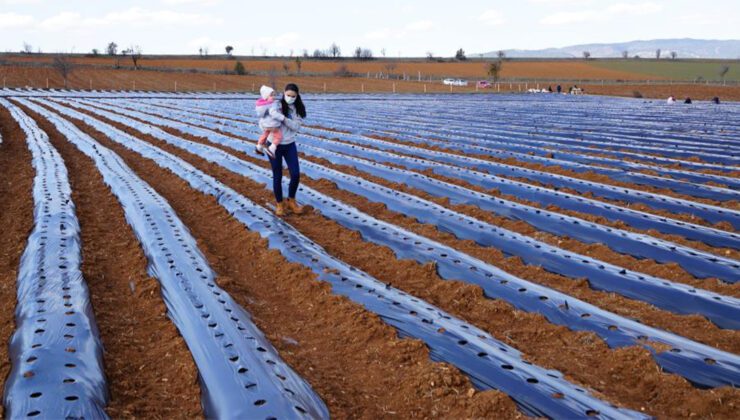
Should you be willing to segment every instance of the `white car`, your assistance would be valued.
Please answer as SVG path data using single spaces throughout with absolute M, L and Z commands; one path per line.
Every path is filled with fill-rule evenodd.
M 449 78 L 443 80 L 443 84 L 447 85 L 456 86 L 465 86 L 469 85 L 467 80 L 459 79 L 453 79 Z

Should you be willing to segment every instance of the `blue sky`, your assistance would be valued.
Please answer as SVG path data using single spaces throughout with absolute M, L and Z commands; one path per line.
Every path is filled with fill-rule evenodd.
M 236 54 L 287 54 L 327 47 L 336 41 L 347 55 L 357 46 L 370 47 L 378 57 L 384 48 L 388 56 L 421 56 L 428 52 L 449 57 L 458 48 L 463 47 L 469 54 L 511 48 L 531 49 L 597 42 L 614 42 L 641 39 L 690 37 L 695 38 L 740 39 L 740 0 L 657 0 L 647 1 L 629 0 L 609 1 L 605 0 L 417 1 L 364 0 L 359 2 L 331 0 L 278 1 L 186 0 L 122 0 L 118 1 L 46 0 L 0 0 L 0 51 L 18 51 L 26 43 L 45 52 L 88 52 L 93 48 L 103 49 L 110 40 L 122 46 L 140 45 L 144 53 L 197 53 L 200 47 L 207 47 L 211 53 L 222 53 L 225 45 L 234 45 Z

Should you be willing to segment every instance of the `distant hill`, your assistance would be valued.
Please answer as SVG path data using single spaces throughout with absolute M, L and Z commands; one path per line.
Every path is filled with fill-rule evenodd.
M 668 58 L 671 51 L 675 51 L 678 58 L 736 59 L 740 59 L 740 40 L 704 40 L 687 38 L 683 39 L 642 40 L 619 43 L 590 44 L 576 45 L 559 48 L 552 48 L 537 50 L 522 50 L 516 49 L 504 50 L 508 58 L 582 58 L 584 50 L 590 52 L 592 58 L 615 58 L 622 57 L 623 52 L 627 51 L 630 57 L 637 55 L 643 58 L 654 58 L 657 49 L 662 49 L 662 57 Z M 497 50 L 483 54 L 486 57 L 493 57 L 497 56 Z

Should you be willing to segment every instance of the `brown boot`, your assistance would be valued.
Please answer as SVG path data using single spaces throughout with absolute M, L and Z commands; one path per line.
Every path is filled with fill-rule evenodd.
M 302 206 L 299 206 L 295 200 L 296 199 L 288 198 L 287 199 L 286 201 L 288 209 L 293 213 L 298 215 L 302 214 L 304 210 Z
M 277 204 L 275 214 L 280 217 L 282 217 L 286 215 L 289 209 L 288 208 L 285 202 L 280 202 L 278 203 Z

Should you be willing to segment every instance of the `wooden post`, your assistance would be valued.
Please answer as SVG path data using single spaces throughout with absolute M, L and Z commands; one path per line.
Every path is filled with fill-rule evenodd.
M 365 92 L 364 83 L 362 83 L 361 86 L 361 92 L 363 93 Z
M 422 72 L 418 71 L 418 80 L 420 83 L 421 79 L 421 73 Z
M 93 90 L 92 87 L 92 80 L 90 77 L 89 82 L 89 90 L 93 91 L 91 90 Z
M 323 84 L 323 90 L 325 94 L 327 90 L 327 85 L 325 81 Z
M 46 81 L 46 89 L 49 89 L 49 80 L 47 76 Z
M 424 84 L 424 93 L 427 93 L 427 86 L 428 85 Z
M 453 90 L 453 85 L 450 85 L 450 92 L 454 91 Z
M 177 81 L 174 82 L 174 87 L 176 93 L 178 91 L 177 86 Z
M 393 93 L 396 93 L 396 84 L 394 81 L 392 85 L 393 87 Z

